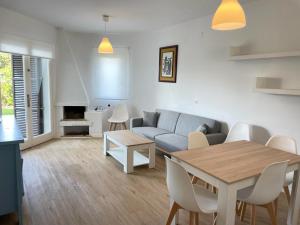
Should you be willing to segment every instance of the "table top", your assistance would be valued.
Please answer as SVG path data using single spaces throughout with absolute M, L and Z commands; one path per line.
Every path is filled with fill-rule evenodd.
M 237 141 L 239 142 L 234 142 L 216 145 L 205 148 L 176 152 L 171 154 L 174 157 L 216 178 L 221 180 L 226 183 L 234 183 L 242 180 L 260 175 L 264 168 L 270 164 L 277 162 L 289 160 L 289 165 L 300 163 L 300 156 L 282 151 L 277 149 L 270 148 L 263 145 L 252 142 L 244 141 Z
M 10 116 L 8 117 L 3 116 L 2 121 L 1 123 L 0 121 L 0 145 L 9 144 L 21 143 L 24 142 L 24 139 L 15 120 L 15 118 Z
M 120 144 L 126 146 L 136 146 L 138 145 L 151 144 L 155 142 L 149 139 L 138 135 L 128 130 L 119 130 L 117 131 L 113 131 L 105 132 L 106 136 L 107 134 L 109 138 L 114 140 Z

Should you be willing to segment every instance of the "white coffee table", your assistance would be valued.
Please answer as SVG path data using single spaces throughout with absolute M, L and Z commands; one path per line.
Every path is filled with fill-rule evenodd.
M 104 132 L 104 146 L 103 151 L 104 155 L 110 155 L 124 166 L 124 173 L 131 173 L 134 171 L 134 167 L 149 164 L 149 168 L 155 168 L 155 144 L 152 140 L 145 138 L 133 133 L 128 130 L 121 130 L 117 131 Z M 148 158 L 137 151 L 144 150 L 148 148 L 149 154 Z M 114 148 L 110 148 L 110 143 L 114 144 L 118 147 Z

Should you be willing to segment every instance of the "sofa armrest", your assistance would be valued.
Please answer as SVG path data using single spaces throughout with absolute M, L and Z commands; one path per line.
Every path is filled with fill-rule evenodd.
M 214 145 L 224 143 L 225 139 L 226 139 L 227 135 L 223 133 L 213 133 L 211 134 L 207 134 L 206 136 L 208 141 L 210 145 Z
M 131 118 L 130 121 L 130 130 L 135 127 L 142 127 L 143 125 L 143 118 Z

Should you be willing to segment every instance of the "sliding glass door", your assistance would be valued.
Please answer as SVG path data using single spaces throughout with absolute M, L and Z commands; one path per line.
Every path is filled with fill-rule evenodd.
M 50 75 L 49 70 L 50 60 L 45 58 L 17 55 L 12 55 L 12 67 L 14 106 L 14 114 L 20 129 L 25 139 L 25 143 L 20 147 L 25 148 L 30 147 L 48 140 L 52 138 L 51 119 Z

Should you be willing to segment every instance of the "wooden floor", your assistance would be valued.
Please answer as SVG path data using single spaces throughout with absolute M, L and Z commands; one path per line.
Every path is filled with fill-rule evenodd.
M 165 182 L 165 170 L 163 157 L 159 155 L 155 156 L 157 165 L 155 169 L 144 167 L 137 168 L 135 173 L 131 175 L 124 174 L 120 165 L 113 159 L 102 154 L 102 141 L 95 139 L 63 139 L 52 141 L 23 152 L 24 164 L 24 177 L 25 193 L 23 206 L 25 225 L 157 225 L 164 224 L 168 211 L 168 194 Z M 278 225 L 286 224 L 287 206 L 285 198 L 280 196 Z M 257 214 L 257 225 L 263 225 L 270 224 L 268 216 L 264 209 L 259 208 Z M 16 224 L 16 215 L 8 215 L 0 217 L 0 225 L 11 225 Z M 212 215 L 200 214 L 200 225 L 212 225 Z M 180 218 L 180 224 L 188 224 L 188 216 L 187 212 L 182 212 Z M 241 223 L 237 218 L 237 225 L 249 224 L 249 214 L 247 213 L 245 222 Z

